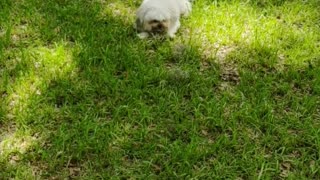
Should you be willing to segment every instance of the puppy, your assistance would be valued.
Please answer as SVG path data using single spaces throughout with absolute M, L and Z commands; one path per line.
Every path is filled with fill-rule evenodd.
M 142 39 L 147 38 L 151 34 L 167 34 L 170 38 L 174 38 L 176 33 L 180 26 L 180 15 L 187 16 L 191 13 L 191 3 L 187 0 L 143 0 L 142 4 L 138 9 L 136 15 L 137 16 L 135 26 L 138 32 L 138 36 Z

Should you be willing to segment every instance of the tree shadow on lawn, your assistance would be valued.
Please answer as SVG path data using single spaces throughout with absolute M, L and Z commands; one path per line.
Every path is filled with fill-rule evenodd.
M 38 67 L 23 68 L 13 72 L 23 72 L 24 76 L 35 76 L 41 79 L 18 109 L 5 109 L 6 117 L 12 113 L 11 121 L 16 120 L 16 131 L 27 132 L 28 137 L 12 138 L 8 145 L 15 147 L 14 151 L 8 151 L 0 165 L 0 175 L 5 178 L 15 177 L 36 176 L 44 178 L 115 177 L 168 177 L 186 173 L 190 175 L 199 173 L 203 176 L 217 175 L 228 178 L 237 176 L 235 172 L 249 177 L 262 164 L 256 156 L 253 161 L 242 157 L 245 138 L 251 138 L 248 130 L 255 130 L 262 135 L 272 132 L 280 134 L 285 132 L 270 129 L 268 119 L 263 123 L 256 122 L 257 129 L 252 127 L 252 122 L 245 121 L 250 117 L 244 105 L 262 107 L 250 112 L 262 119 L 267 114 L 272 114 L 273 109 L 264 106 L 258 89 L 264 89 L 269 96 L 274 90 L 264 80 L 271 83 L 277 78 L 281 80 L 290 79 L 290 73 L 283 76 L 282 72 L 265 73 L 257 72 L 260 67 L 248 71 L 249 74 L 239 74 L 248 77 L 238 85 L 233 85 L 234 92 L 219 90 L 218 85 L 231 79 L 220 79 L 221 66 L 209 59 L 204 60 L 196 45 L 183 42 L 178 46 L 174 46 L 172 42 L 159 40 L 141 41 L 137 38 L 131 24 L 133 20 L 119 14 L 115 16 L 108 6 L 105 11 L 101 5 L 83 1 L 36 2 L 36 8 L 41 12 L 42 22 L 35 23 L 44 47 L 37 50 L 34 55 L 38 56 L 45 54 L 43 58 L 52 59 L 53 64 L 55 59 L 62 59 L 54 65 L 45 65 Z M 280 140 L 275 144 L 269 145 L 270 151 L 277 147 L 281 149 L 281 143 L 300 143 L 313 148 L 312 139 L 304 136 L 305 140 L 301 138 Z M 310 70 L 306 67 L 300 72 L 291 71 L 296 77 L 303 78 L 306 72 L 310 72 L 312 77 L 307 82 L 313 82 L 316 70 Z M 253 151 L 260 151 L 266 147 L 268 141 L 262 143 L 253 138 L 256 147 L 245 146 Z M 281 87 L 275 89 L 282 98 L 286 95 L 286 87 Z M 244 53 L 264 53 L 269 56 L 263 49 L 248 50 Z M 247 101 L 236 95 L 247 91 L 249 96 Z M 222 162 L 223 167 L 213 169 L 209 167 Z M 280 160 L 275 157 L 268 162 L 275 165 Z M 33 82 L 27 78 L 27 87 L 32 87 Z M 5 100 L 10 104 L 12 93 Z M 305 154 L 314 156 L 317 154 L 312 151 Z M 27 146 L 21 151 L 21 144 Z M 115 3 L 113 8 L 122 6 Z M 196 166 L 205 167 L 202 171 Z M 320 90 L 315 84 L 314 90 Z M 232 162 L 236 157 L 239 162 Z M 19 77 L 16 81 L 18 87 Z M 290 149 L 286 153 L 291 154 Z
M 175 124 L 193 116 L 191 107 L 186 106 L 190 101 L 191 93 L 201 93 L 188 87 L 188 83 L 198 81 L 194 86 L 199 86 L 205 83 L 199 79 L 193 80 L 192 74 L 198 69 L 192 65 L 198 63 L 192 61 L 200 56 L 196 49 L 186 45 L 179 50 L 179 56 L 172 57 L 171 41 L 164 40 L 141 41 L 136 36 L 130 20 L 126 21 L 126 17 L 115 17 L 111 9 L 104 10 L 101 5 L 85 1 L 49 1 L 45 2 L 27 2 L 21 7 L 28 8 L 39 17 L 28 21 L 39 37 L 41 47 L 33 47 L 29 49 L 32 53 L 22 51 L 23 61 L 18 69 L 10 69 L 7 73 L 12 75 L 21 74 L 6 85 L 14 90 L 6 92 L 4 114 L 5 121 L 2 128 L 4 132 L 1 138 L 1 176 L 5 178 L 16 177 L 28 177 L 39 176 L 45 178 L 80 177 L 81 176 L 128 177 L 135 172 L 140 176 L 145 176 L 144 171 L 160 171 L 146 163 L 141 163 L 144 159 L 152 161 L 149 157 L 167 138 L 158 139 L 158 133 L 183 141 L 190 141 L 189 135 L 184 126 L 177 128 Z M 178 63 L 183 61 L 190 66 L 179 67 Z M 207 87 L 212 87 L 211 83 L 207 83 Z M 185 122 L 188 127 L 192 124 Z M 13 127 L 8 130 L 4 127 Z M 155 132 L 150 135 L 149 131 Z M 170 130 L 166 130 L 170 125 Z M 160 162 L 162 157 L 158 157 Z

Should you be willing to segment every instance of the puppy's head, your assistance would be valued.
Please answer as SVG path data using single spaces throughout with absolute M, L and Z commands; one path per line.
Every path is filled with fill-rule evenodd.
M 157 33 L 161 34 L 166 32 L 168 28 L 168 22 L 165 20 L 160 21 L 155 19 L 153 20 L 152 20 L 145 22 L 144 27 L 146 31 L 153 33 Z
M 169 25 L 169 21 L 167 17 L 161 12 L 160 12 L 155 9 L 151 9 L 153 10 L 144 11 L 146 12 L 139 14 L 138 12 L 138 18 L 137 16 L 136 24 L 137 30 L 141 32 L 143 31 L 156 34 L 161 34 L 167 32 Z

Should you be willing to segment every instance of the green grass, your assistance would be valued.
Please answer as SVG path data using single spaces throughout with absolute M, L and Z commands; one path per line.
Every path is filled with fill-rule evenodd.
M 147 40 L 138 39 L 132 25 L 134 21 L 134 12 L 141 2 L 133 0 L 72 0 L 22 1 L 1 0 L 0 8 L 0 179 L 63 179 L 67 178 L 88 179 L 249 179 L 320 179 L 320 4 L 318 0 L 301 1 L 267 0 L 234 1 L 218 0 L 196 0 L 190 17 L 182 20 L 182 26 L 174 40 L 151 39 Z

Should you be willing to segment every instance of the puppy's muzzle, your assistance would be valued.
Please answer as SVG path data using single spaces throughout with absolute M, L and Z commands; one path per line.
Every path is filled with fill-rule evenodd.
M 166 28 L 165 27 L 163 24 L 157 24 L 157 26 L 152 27 L 152 32 L 157 33 L 164 33 Z

